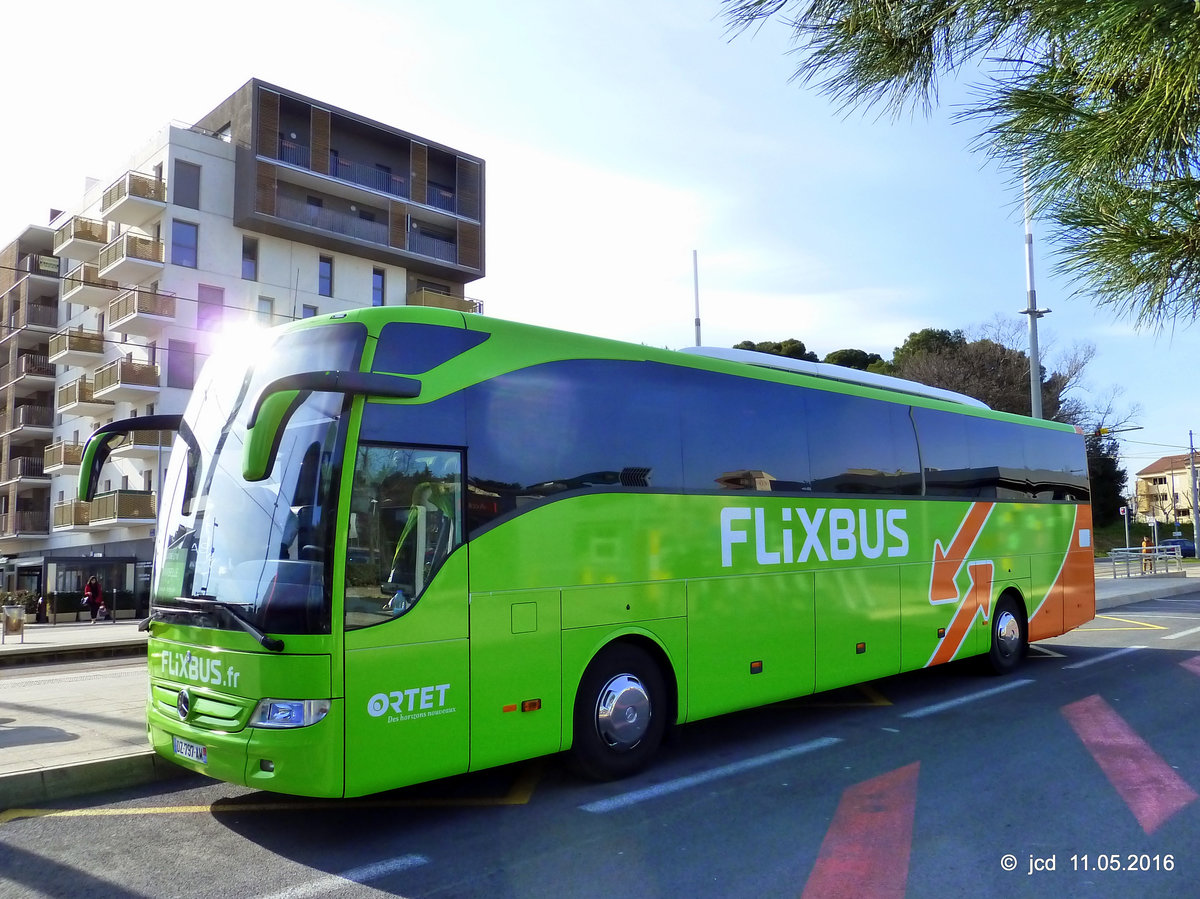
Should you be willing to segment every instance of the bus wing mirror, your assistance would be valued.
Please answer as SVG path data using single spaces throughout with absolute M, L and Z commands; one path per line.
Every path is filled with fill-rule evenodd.
M 285 427 L 297 408 L 314 392 L 328 392 L 354 396 L 379 396 L 411 399 L 419 396 L 421 385 L 418 380 L 385 374 L 341 371 L 313 371 L 284 376 L 267 384 L 254 401 L 248 420 L 243 455 L 243 479 L 251 482 L 264 480 L 273 468 Z
M 99 428 L 88 438 L 83 451 L 78 484 L 78 496 L 80 500 L 90 502 L 95 496 L 101 470 L 107 460 L 116 441 L 137 431 L 167 431 L 180 434 L 187 444 L 189 453 L 189 473 L 194 471 L 196 466 L 190 463 L 199 459 L 199 448 L 194 436 L 180 415 L 151 415 L 112 422 Z

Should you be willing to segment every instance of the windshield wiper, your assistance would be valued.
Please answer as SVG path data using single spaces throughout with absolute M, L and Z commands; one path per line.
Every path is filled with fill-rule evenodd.
M 202 608 L 215 607 L 227 613 L 232 620 L 244 631 L 252 636 L 269 651 L 278 652 L 284 650 L 284 642 L 280 639 L 272 637 L 264 633 L 245 616 L 236 605 L 208 596 L 201 595 L 190 597 L 177 597 L 177 601 L 184 604 L 192 604 Z

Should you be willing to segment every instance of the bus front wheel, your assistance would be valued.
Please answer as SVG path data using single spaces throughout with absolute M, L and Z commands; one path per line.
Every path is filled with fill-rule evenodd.
M 665 730 L 667 706 L 665 685 L 658 667 L 646 652 L 633 645 L 617 643 L 603 649 L 587 667 L 577 693 L 573 716 L 573 754 L 577 766 L 584 775 L 600 780 L 617 779 L 634 773 L 646 765 L 660 744 Z
M 1025 620 L 1013 598 L 1005 595 L 999 601 L 994 609 L 990 626 L 991 641 L 988 657 L 988 667 L 994 674 L 1001 675 L 1009 673 L 1017 667 L 1027 650 L 1027 633 Z

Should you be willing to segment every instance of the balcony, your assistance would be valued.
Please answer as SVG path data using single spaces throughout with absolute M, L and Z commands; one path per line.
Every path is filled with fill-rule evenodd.
M 57 256 L 49 255 L 29 254 L 20 258 L 17 265 L 17 278 L 29 277 L 48 285 L 58 281 L 60 269 L 60 261 Z
M 9 317 L 7 327 L 0 336 L 0 342 L 15 339 L 21 349 L 37 347 L 45 344 L 49 335 L 57 328 L 58 318 L 57 305 L 45 305 L 28 301 L 28 293 L 24 291 L 18 299 L 19 304 Z
M 136 172 L 128 172 L 105 190 L 101 203 L 101 214 L 104 219 L 135 227 L 141 227 L 161 215 L 166 206 L 166 184 L 152 176 Z
M 17 435 L 17 439 L 28 437 L 35 439 L 42 436 L 49 437 L 53 428 L 54 409 L 30 404 L 15 407 L 11 416 L 0 414 L 0 436 Z
M 164 326 L 175 323 L 176 299 L 174 295 L 154 292 L 144 288 L 136 288 L 124 292 L 111 302 L 108 313 L 109 327 L 115 331 L 147 337 L 156 337 Z
M 103 309 L 107 309 L 119 288 L 117 281 L 100 277 L 98 265 L 84 263 L 71 271 L 64 277 L 62 287 L 62 301 Z
M 60 413 L 78 416 L 96 417 L 111 412 L 114 406 L 114 401 L 94 398 L 94 385 L 86 377 L 82 377 L 59 388 L 57 395 L 57 405 Z
M 408 199 L 409 195 L 407 179 L 384 168 L 346 160 L 331 154 L 330 163 L 330 176 L 396 197 Z
M 407 248 L 409 252 L 429 257 L 451 264 L 457 264 L 458 260 L 457 247 L 456 243 L 452 240 L 423 231 L 414 229 L 409 232 Z
M 100 253 L 98 267 L 100 276 L 117 282 L 138 283 L 158 275 L 164 268 L 164 246 L 162 241 L 145 236 L 126 232 L 109 243 Z M 113 298 L 110 293 L 108 300 Z
M 279 142 L 278 159 L 286 164 L 309 170 L 311 154 L 309 147 L 295 142 L 281 138 Z
M 0 482 L 6 485 L 23 481 L 34 481 L 43 483 L 49 480 L 49 475 L 44 473 L 44 460 L 40 457 L 15 457 L 9 459 L 0 473 Z
M 320 207 L 312 206 L 301 200 L 281 194 L 276 199 L 276 209 L 275 213 L 278 218 L 373 243 L 386 245 L 388 241 L 388 226 L 385 222 L 369 221 L 356 215 Z
M 483 313 L 483 302 L 467 298 L 453 296 L 422 288 L 409 293 L 406 301 L 408 306 L 417 306 L 441 308 L 464 312 Z
M 0 386 L 10 390 L 17 396 L 24 396 L 52 389 L 55 376 L 55 367 L 47 361 L 47 357 L 42 354 L 25 354 L 17 357 L 15 362 L 0 367 Z
M 97 399 L 104 399 L 116 401 L 137 401 L 157 394 L 159 390 L 159 370 L 157 365 L 132 361 L 125 359 L 120 359 L 100 367 L 95 373 L 93 396 Z
M 103 335 L 99 332 L 90 331 L 81 327 L 74 329 L 65 329 L 52 336 L 49 342 L 49 361 L 56 364 L 79 366 L 94 366 L 102 359 L 105 347 Z
M 81 464 L 84 445 L 76 443 L 67 443 L 63 441 L 56 441 L 45 448 L 43 455 L 43 471 L 48 474 L 68 474 L 77 473 Z
M 173 432 L 152 430 L 134 430 L 121 443 L 112 445 L 109 458 L 116 459 L 126 458 L 135 459 L 150 460 L 158 457 L 162 454 L 169 453 L 173 438 Z
M 438 184 L 429 180 L 427 184 L 427 192 L 426 205 L 452 213 L 457 213 L 457 201 L 454 187 Z
M 71 500 L 71 501 L 56 503 L 53 507 L 53 527 L 55 531 L 66 530 L 91 530 L 91 504 L 80 500 Z
M 0 513 L 0 539 L 30 536 L 46 536 L 49 532 L 49 515 L 47 511 L 39 510 L 32 511 L 19 511 L 11 513 Z
M 119 527 L 153 524 L 156 516 L 155 494 L 150 491 L 117 490 L 97 495 L 91 503 L 90 522 L 92 528 Z
M 55 254 L 60 257 L 72 259 L 82 262 L 95 262 L 101 250 L 108 242 L 108 226 L 102 221 L 75 216 L 56 230 L 53 238 Z

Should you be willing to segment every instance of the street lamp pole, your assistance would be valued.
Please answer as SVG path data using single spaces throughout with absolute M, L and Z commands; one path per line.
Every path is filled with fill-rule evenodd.
M 1041 370 L 1037 331 L 1037 320 L 1052 310 L 1037 308 L 1033 263 L 1033 240 L 1028 187 L 1028 177 L 1023 161 L 1023 192 L 1027 289 L 1027 308 L 1018 313 L 1029 315 L 1029 351 L 1031 406 L 1031 416 L 1039 419 L 1043 417 L 1043 408 L 1041 390 Z

